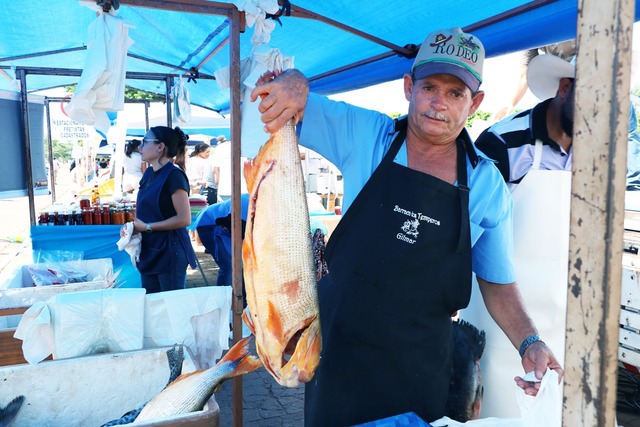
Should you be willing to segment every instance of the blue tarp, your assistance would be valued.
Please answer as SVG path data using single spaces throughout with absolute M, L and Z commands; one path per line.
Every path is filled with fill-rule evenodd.
M 474 1 L 470 0 L 446 0 L 419 2 L 414 0 L 378 1 L 301 0 L 294 2 L 294 7 L 303 8 L 398 46 L 419 45 L 430 31 L 442 27 L 459 26 L 470 29 L 484 44 L 489 57 L 572 38 L 576 35 L 577 0 L 561 0 L 546 2 L 519 0 Z M 400 78 L 410 65 L 411 59 L 396 55 L 365 65 L 322 77 L 324 73 L 390 52 L 390 48 L 317 20 L 283 15 L 273 32 L 270 45 L 295 58 L 295 66 L 312 79 L 312 90 L 325 94 L 342 92 Z M 0 1 L 0 66 L 11 67 L 24 66 L 69 69 L 83 69 L 86 55 L 85 44 L 88 25 L 95 19 L 95 12 L 73 0 L 25 0 L 21 2 Z M 123 1 L 117 14 L 131 24 L 130 36 L 135 41 L 128 51 L 127 72 L 180 73 L 202 63 L 229 35 L 229 20 L 225 17 L 154 9 L 128 5 Z M 186 83 L 193 104 L 216 110 L 229 111 L 229 89 L 221 89 L 213 79 Z M 26 79 L 29 91 L 75 83 L 79 78 L 59 75 L 31 75 Z M 218 69 L 229 65 L 229 45 L 227 44 L 199 69 L 202 74 L 211 75 Z M 130 80 L 126 84 L 136 88 L 164 94 L 164 83 L 156 81 Z M 17 90 L 14 69 L 0 69 L 0 89 Z M 544 5 L 486 25 L 482 21 L 534 3 L 544 3 Z M 240 58 L 248 57 L 252 49 L 251 38 L 254 28 L 249 28 L 240 36 Z

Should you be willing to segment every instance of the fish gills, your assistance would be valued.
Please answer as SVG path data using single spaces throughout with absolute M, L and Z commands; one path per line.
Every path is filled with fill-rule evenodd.
M 245 321 L 256 337 L 256 350 L 266 368 L 281 385 L 293 387 L 312 378 L 319 362 L 321 345 L 320 322 L 318 312 L 317 288 L 305 186 L 294 124 L 292 119 L 280 130 L 272 134 L 268 142 L 263 145 L 254 159 L 244 165 L 245 178 L 250 196 L 245 236 L 243 243 L 243 265 L 249 315 L 244 316 Z M 290 358 L 284 353 L 292 340 L 299 337 L 294 353 Z
M 216 365 L 206 370 L 201 370 L 181 375 L 148 403 L 136 418 L 136 422 L 149 420 L 202 410 L 207 401 L 222 383 L 230 378 L 248 373 L 253 371 L 262 365 L 260 360 L 249 354 L 248 347 L 251 337 L 246 337 L 234 345 Z

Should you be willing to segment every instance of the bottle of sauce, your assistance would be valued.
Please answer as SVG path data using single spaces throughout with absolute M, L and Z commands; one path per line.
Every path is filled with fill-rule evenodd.
M 124 210 L 121 208 L 116 208 L 113 213 L 113 219 L 112 223 L 115 224 L 124 224 L 126 219 Z
M 93 214 L 92 218 L 93 222 L 93 225 L 98 225 L 102 224 L 102 213 L 100 207 L 101 206 L 94 206 L 93 210 Z
M 93 223 L 93 210 L 89 207 L 82 209 L 82 223 L 85 225 L 92 225 Z
M 39 214 L 38 225 L 43 226 L 47 226 L 48 224 L 48 215 L 44 212 L 40 212 Z
M 104 204 L 102 208 L 101 215 L 101 222 L 103 225 L 107 225 L 111 224 L 111 213 L 108 204 Z

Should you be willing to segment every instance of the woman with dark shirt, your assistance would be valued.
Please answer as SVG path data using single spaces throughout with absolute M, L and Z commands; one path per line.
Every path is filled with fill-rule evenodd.
M 187 264 L 196 269 L 196 259 L 186 227 L 191 224 L 191 216 L 189 198 L 189 181 L 183 169 L 175 165 L 173 159 L 184 159 L 186 146 L 188 138 L 178 126 L 174 129 L 163 126 L 158 126 L 150 129 L 146 134 L 140 147 L 142 158 L 149 166 L 142 177 L 137 198 L 137 211 L 134 223 L 134 233 L 142 233 L 142 240 L 140 257 L 137 267 L 141 274 L 141 283 L 148 293 L 181 289 L 185 288 Z

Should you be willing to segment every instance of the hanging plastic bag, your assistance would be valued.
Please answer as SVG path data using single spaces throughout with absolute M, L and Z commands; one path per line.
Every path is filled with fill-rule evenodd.
M 172 90 L 173 106 L 173 117 L 176 122 L 180 124 L 185 124 L 191 122 L 191 109 L 189 93 L 182 77 L 177 81 Z

